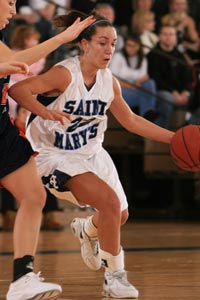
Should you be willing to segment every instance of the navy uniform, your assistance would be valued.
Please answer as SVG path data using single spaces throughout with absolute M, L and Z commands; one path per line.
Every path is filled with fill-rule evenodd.
M 17 128 L 13 124 L 10 119 L 8 111 L 9 111 L 8 101 L 7 96 L 7 92 L 9 85 L 9 76 L 4 78 L 0 78 L 0 158 L 1 156 L 0 163 L 0 179 L 24 165 L 28 161 L 30 157 L 34 152 L 32 149 L 30 144 L 25 137 L 21 136 Z M 2 41 L 2 36 L 0 32 L 0 38 Z

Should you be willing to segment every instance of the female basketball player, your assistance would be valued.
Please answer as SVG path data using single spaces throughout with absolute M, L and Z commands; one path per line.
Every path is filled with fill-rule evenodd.
M 138 298 L 138 290 L 128 282 L 124 265 L 124 253 L 120 241 L 120 225 L 126 222 L 128 215 L 128 204 L 115 167 L 109 155 L 102 147 L 103 136 L 106 129 L 107 119 L 106 113 L 108 108 L 123 127 L 132 132 L 148 138 L 166 143 L 170 143 L 173 133 L 154 124 L 133 113 L 122 98 L 120 86 L 107 67 L 114 51 L 117 38 L 115 30 L 108 20 L 95 16 L 96 21 L 83 31 L 74 42 L 79 42 L 83 55 L 66 59 L 55 66 L 45 74 L 23 81 L 12 86 L 9 93 L 18 103 L 34 113 L 30 118 L 26 133 L 34 149 L 40 153 L 36 158 L 39 172 L 44 182 L 50 188 L 63 192 L 70 190 L 79 202 L 87 204 L 97 209 L 93 217 L 86 219 L 75 218 L 71 225 L 75 235 L 80 239 L 82 256 L 87 265 L 93 269 L 99 269 L 103 263 L 105 270 L 104 295 L 113 298 Z M 47 108 L 52 109 L 58 109 L 71 115 L 71 120 L 66 120 L 64 125 L 43 119 L 35 114 Z M 83 20 L 86 15 L 71 11 L 69 15 L 57 17 L 54 23 L 61 27 L 68 27 L 79 15 Z M 52 93 L 55 97 L 46 97 L 46 103 L 43 109 L 33 94 Z M 101 249 L 99 254 L 98 239 Z M 59 94 L 56 98 L 55 93 Z
M 42 211 L 45 201 L 46 196 L 44 188 L 40 179 L 38 176 L 34 160 L 32 156 L 33 151 L 28 141 L 21 136 L 16 128 L 10 121 L 6 96 L 9 81 L 9 77 L 0 78 L 0 90 L 1 94 L 0 109 L 0 185 L 10 191 L 17 200 L 19 204 L 14 230 L 14 277 L 7 294 L 7 300 L 19 300 L 38 299 L 56 299 L 61 292 L 61 287 L 56 284 L 46 283 L 42 282 L 40 275 L 33 272 L 33 262 L 37 244 L 40 227 Z M 25 63 L 30 64 L 47 55 L 62 44 L 74 39 L 79 35 L 81 31 L 95 20 L 90 18 L 81 22 L 77 19 L 66 31 L 35 47 L 26 50 L 13 53 L 9 48 L 0 41 L 0 73 L 3 77 L 14 72 L 28 73 L 28 67 Z M 15 6 L 16 0 L 0 0 L 0 29 L 2 29 L 9 23 L 9 19 L 16 13 Z M 56 110 L 43 109 L 39 115 L 45 119 L 56 120 L 62 123 L 67 114 Z M 16 66 L 17 70 L 13 70 Z

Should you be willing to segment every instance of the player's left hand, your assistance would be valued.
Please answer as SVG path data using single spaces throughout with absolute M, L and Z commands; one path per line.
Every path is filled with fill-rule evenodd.
M 70 26 L 64 31 L 56 36 L 57 40 L 58 39 L 62 37 L 62 43 L 70 42 L 71 41 L 77 38 L 81 32 L 92 24 L 95 20 L 94 16 L 90 16 L 85 19 L 81 21 L 80 18 L 77 18 L 71 26 Z
M 28 65 L 22 62 L 15 61 L 11 61 L 9 62 L 4 62 L 0 63 L 0 77 L 4 77 L 8 75 L 19 73 L 20 74 L 28 75 L 30 73 Z

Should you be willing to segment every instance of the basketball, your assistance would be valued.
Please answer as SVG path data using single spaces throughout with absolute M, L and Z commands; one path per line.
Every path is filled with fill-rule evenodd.
M 200 126 L 194 125 L 189 125 L 182 127 L 176 131 L 172 139 L 170 146 L 170 150 L 171 156 L 175 164 L 180 168 L 187 171 L 196 172 L 200 170 Z

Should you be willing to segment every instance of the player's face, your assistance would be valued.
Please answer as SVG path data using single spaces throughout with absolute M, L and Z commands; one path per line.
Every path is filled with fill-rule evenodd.
M 102 69 L 107 67 L 110 62 L 111 59 L 114 51 L 117 38 L 116 31 L 113 27 L 97 27 L 96 30 L 96 34 L 92 36 L 92 37 L 91 41 L 88 41 L 88 48 L 86 48 L 86 50 L 84 54 L 89 59 L 92 64 L 94 64 L 97 69 Z
M 10 19 L 16 14 L 16 6 L 15 8 L 16 1 L 14 0 L 0 0 L 0 12 L 1 10 L 0 17 L 0 29 L 2 29 L 8 24 Z

